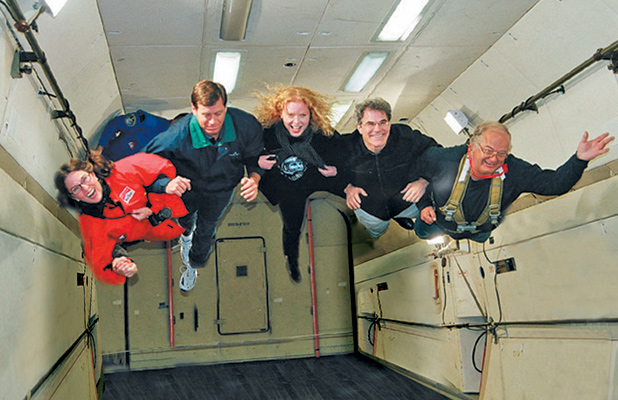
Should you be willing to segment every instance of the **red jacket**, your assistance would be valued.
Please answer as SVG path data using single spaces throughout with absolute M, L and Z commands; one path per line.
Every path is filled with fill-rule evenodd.
M 157 241 L 170 240 L 180 235 L 185 230 L 169 219 L 153 227 L 147 218 L 139 222 L 129 214 L 133 211 L 146 206 L 149 200 L 152 211 L 156 214 L 164 207 L 172 209 L 172 218 L 186 215 L 187 211 L 180 197 L 175 195 L 147 193 L 145 187 L 150 185 L 162 174 L 173 179 L 176 175 L 176 169 L 167 159 L 151 154 L 139 153 L 116 161 L 110 176 L 104 180 L 111 189 L 109 198 L 121 207 L 106 203 L 103 212 L 104 218 L 98 218 L 83 213 L 79 215 L 79 220 L 83 243 L 84 258 L 98 280 L 106 284 L 119 285 L 125 283 L 126 277 L 116 273 L 111 269 L 112 253 L 116 244 L 138 240 Z

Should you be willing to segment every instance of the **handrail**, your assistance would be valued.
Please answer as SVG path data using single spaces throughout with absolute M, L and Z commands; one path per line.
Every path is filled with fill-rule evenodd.
M 308 240 L 310 264 L 310 279 L 311 287 L 312 309 L 313 322 L 314 344 L 314 351 L 316 359 L 320 357 L 320 351 L 318 318 L 317 299 L 315 260 L 314 248 L 313 233 L 312 218 L 311 199 L 307 203 L 307 218 Z
M 61 118 L 68 118 L 71 122 L 71 126 L 76 130 L 78 138 L 85 147 L 86 156 L 88 156 L 89 147 L 87 139 L 83 135 L 81 127 L 77 124 L 75 115 L 70 108 L 69 103 L 62 91 L 49 65 L 45 54 L 39 45 L 37 40 L 20 7 L 17 0 L 5 0 L 7 8 L 8 8 L 12 18 L 15 20 L 15 26 L 18 31 L 24 34 L 36 58 L 35 61 L 39 63 L 57 99 L 60 103 L 62 110 L 53 110 L 52 119 Z
M 170 347 L 174 348 L 175 346 L 174 312 L 173 289 L 172 262 L 172 250 L 171 241 L 167 240 L 166 243 L 167 269 L 168 277 L 168 306 L 169 328 L 169 337 Z
M 503 115 L 498 121 L 503 123 L 512 118 L 519 113 L 527 110 L 538 111 L 537 101 L 544 98 L 549 95 L 557 92 L 564 93 L 565 91 L 563 84 L 596 62 L 603 60 L 611 60 L 611 64 L 607 67 L 615 73 L 618 73 L 618 40 L 607 47 L 598 49 L 594 55 L 537 94 L 529 98 L 517 106 L 513 108 L 511 112 Z

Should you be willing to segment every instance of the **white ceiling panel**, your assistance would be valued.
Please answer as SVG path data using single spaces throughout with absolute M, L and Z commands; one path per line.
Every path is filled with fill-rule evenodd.
M 99 7 L 110 46 L 129 45 L 201 45 L 202 36 L 205 14 L 205 4 L 204 0 L 111 0 L 98 0 Z
M 223 0 L 130 0 L 98 0 L 99 7 L 124 105 L 127 110 L 137 108 L 164 114 L 187 106 L 189 94 L 195 82 L 211 77 L 213 53 L 220 50 L 240 50 L 244 56 L 237 87 L 230 96 L 231 104 L 251 111 L 256 103 L 254 92 L 265 90 L 265 85 L 288 84 L 307 86 L 339 100 L 360 100 L 379 94 L 394 104 L 394 118 L 412 118 L 443 91 L 528 10 L 537 0 L 504 1 L 500 0 L 435 0 L 429 3 L 427 14 L 407 41 L 396 43 L 382 43 L 371 41 L 386 17 L 399 3 L 395 0 L 254 0 L 247 26 L 246 40 L 240 41 L 222 41 L 219 37 Z M 345 93 L 340 89 L 363 53 L 376 50 L 392 52 L 387 61 L 363 91 L 357 94 Z M 351 126 L 344 120 L 339 128 Z
M 381 43 L 372 43 L 371 41 L 380 27 L 384 19 L 397 1 L 392 0 L 378 0 L 366 1 L 346 0 L 344 1 L 333 1 L 329 3 L 325 10 L 322 18 L 316 30 L 314 39 L 312 43 L 315 46 L 336 46 L 340 47 L 349 46 L 374 46 L 379 47 Z
M 200 78 L 201 62 L 200 49 L 196 47 L 142 47 L 115 47 L 113 57 L 120 89 L 123 94 L 145 98 L 171 98 L 189 95 L 193 86 Z
M 414 45 L 435 47 L 448 46 L 490 46 L 497 40 L 525 14 L 539 0 L 520 0 L 514 1 L 492 0 L 480 0 L 450 1 L 446 0 L 439 8 L 413 41 Z

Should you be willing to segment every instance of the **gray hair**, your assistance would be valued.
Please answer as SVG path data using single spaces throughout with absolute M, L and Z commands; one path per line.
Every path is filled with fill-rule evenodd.
M 499 122 L 493 121 L 487 121 L 478 125 L 475 129 L 470 139 L 470 142 L 478 145 L 484 133 L 488 130 L 499 131 L 504 133 L 508 136 L 509 140 L 509 147 L 508 151 L 510 152 L 512 147 L 511 134 L 508 129 L 506 125 Z
M 363 101 L 355 106 L 355 116 L 356 122 L 359 126 L 361 124 L 364 111 L 367 109 L 377 110 L 385 112 L 385 113 L 389 122 L 391 120 L 392 112 L 391 105 L 387 101 L 382 98 L 371 98 Z

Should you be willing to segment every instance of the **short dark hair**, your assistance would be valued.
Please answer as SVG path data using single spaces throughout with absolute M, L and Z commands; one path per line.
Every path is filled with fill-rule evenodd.
M 224 86 L 216 82 L 208 80 L 202 80 L 194 85 L 191 96 L 191 102 L 193 106 L 197 108 L 200 104 L 208 107 L 213 105 L 220 99 L 222 99 L 224 105 L 227 105 L 227 94 Z

